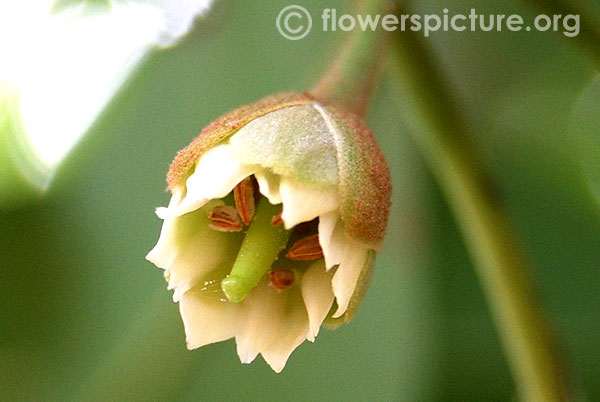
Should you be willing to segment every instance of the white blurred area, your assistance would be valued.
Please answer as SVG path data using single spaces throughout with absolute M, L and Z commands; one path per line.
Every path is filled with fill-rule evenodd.
M 111 1 L 104 5 L 92 5 L 81 2 L 52 14 L 53 0 L 28 0 L 10 1 L 0 0 L 0 98 L 0 105 L 9 124 L 2 129 L 8 140 L 0 145 L 10 148 L 8 153 L 28 180 L 43 190 L 48 186 L 57 166 L 92 124 L 119 88 L 153 46 L 170 46 L 187 33 L 193 25 L 195 17 L 208 9 L 212 0 Z

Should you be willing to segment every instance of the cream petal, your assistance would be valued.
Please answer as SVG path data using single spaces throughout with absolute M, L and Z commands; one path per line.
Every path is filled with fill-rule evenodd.
M 283 338 L 273 344 L 261 353 L 267 363 L 276 373 L 280 373 L 284 368 L 292 352 L 307 339 L 307 328 L 299 328 L 300 326 L 296 324 L 295 328 L 290 328 L 283 334 Z
M 326 272 L 325 265 L 323 259 L 312 264 L 303 276 L 301 284 L 302 295 L 306 308 L 308 314 L 310 330 L 308 340 L 313 342 L 318 334 L 321 325 L 330 310 L 333 303 L 334 297 L 332 289 L 332 271 Z
M 165 220 L 159 241 L 154 249 L 145 257 L 157 266 L 166 270 L 165 274 L 169 282 L 169 289 L 175 289 L 174 300 L 178 301 L 183 294 L 194 286 L 203 277 L 209 272 L 220 266 L 232 264 L 235 257 L 241 241 L 242 233 L 224 233 L 210 229 L 208 215 L 211 209 L 218 205 L 222 205 L 221 201 L 212 201 L 203 207 L 193 212 L 173 218 L 169 218 Z
M 335 318 L 339 317 L 345 313 L 347 309 L 357 284 L 358 279 L 362 270 L 369 261 L 369 248 L 361 243 L 346 236 L 343 222 L 339 218 L 332 213 L 320 217 L 319 228 L 319 233 L 320 243 L 324 254 L 327 270 L 335 265 L 339 265 L 332 279 L 333 292 L 337 302 L 338 308 L 333 317 Z M 335 226 L 332 233 L 331 229 L 335 221 Z
M 340 264 L 339 255 L 336 255 L 330 246 L 333 235 L 333 233 L 339 219 L 339 211 L 333 211 L 319 216 L 319 223 L 318 228 L 319 242 L 323 251 L 327 271 L 334 266 Z
M 228 195 L 238 183 L 246 177 L 254 173 L 259 168 L 255 165 L 249 165 L 240 163 L 233 155 L 229 144 L 222 144 L 214 147 L 204 153 L 198 161 L 195 169 L 186 182 L 187 193 L 181 203 L 174 208 L 170 208 L 166 211 L 160 211 L 163 218 L 167 216 L 179 216 L 197 209 L 206 204 L 209 200 L 222 198 Z
M 349 303 L 356 288 L 358 279 L 361 273 L 362 269 L 366 266 L 369 261 L 368 248 L 356 242 L 349 241 L 346 248 L 346 252 L 343 256 L 341 261 L 334 275 L 332 282 L 333 291 L 335 295 L 338 306 L 337 311 L 333 314 L 333 318 L 339 317 L 346 312 Z
M 275 289 L 268 286 L 266 278 L 264 278 L 257 287 L 251 292 L 243 303 L 243 308 L 242 321 L 236 337 L 237 352 L 241 362 L 247 364 L 252 362 L 260 352 L 276 339 L 278 327 L 277 314 L 271 315 L 271 306 L 274 313 L 277 312 L 276 308 L 280 304 Z
M 336 210 L 339 206 L 339 198 L 337 192 L 337 187 L 313 188 L 298 185 L 291 179 L 287 177 L 282 177 L 279 190 L 283 204 L 283 210 L 282 217 L 286 229 L 289 229 L 302 222 L 310 221 L 319 216 L 331 211 Z
M 254 343 L 249 339 L 240 337 L 238 334 L 236 337 L 236 345 L 238 356 L 242 364 L 249 364 L 253 362 L 259 353 L 258 345 Z
M 306 339 L 309 333 L 308 317 L 302 299 L 300 287 L 295 285 L 281 292 L 268 285 L 268 280 L 264 277 L 260 284 L 255 288 L 244 302 L 243 311 L 240 322 L 240 327 L 236 336 L 237 351 L 242 363 L 251 363 L 259 352 L 276 373 L 282 371 L 291 352 Z
M 146 259 L 160 268 L 164 269 L 172 264 L 172 261 L 176 255 L 173 251 L 172 247 L 175 219 L 165 219 L 162 227 L 158 242 L 152 250 L 146 255 Z M 183 189 L 174 189 L 168 208 L 173 208 L 180 203 L 183 197 Z M 168 209 L 166 208 L 157 208 L 157 215 L 159 214 L 159 210 Z
M 196 287 L 183 294 L 179 303 L 180 307 L 180 312 L 183 320 L 186 336 L 186 341 L 188 349 L 194 349 L 209 344 L 226 340 L 235 336 L 239 313 L 240 310 L 238 305 L 231 303 L 225 302 L 216 298 L 211 298 L 206 296 L 200 291 Z
M 279 187 L 280 177 L 276 175 L 267 169 L 264 169 L 259 171 L 255 172 L 255 177 L 258 183 L 260 193 L 268 199 L 270 203 L 274 205 L 282 203 L 281 196 L 279 192 Z

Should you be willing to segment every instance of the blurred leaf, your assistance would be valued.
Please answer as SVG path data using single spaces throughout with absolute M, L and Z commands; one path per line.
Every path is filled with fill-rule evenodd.
M 539 10 L 549 15 L 553 14 L 562 16 L 569 15 L 577 15 L 579 19 L 578 28 L 579 30 L 578 35 L 572 38 L 574 44 L 578 44 L 596 63 L 599 68 L 600 66 L 600 3 L 595 0 L 528 0 L 528 2 L 539 7 Z
M 600 76 L 594 79 L 582 92 L 578 101 L 575 107 L 572 119 L 572 127 L 577 137 L 579 148 L 577 152 L 584 170 L 599 201 L 600 201 Z
M 113 2 L 109 5 L 81 3 L 51 11 L 52 1 L 28 1 L 3 3 L 0 7 L 0 81 L 4 89 L 0 92 L 4 121 L 0 133 L 0 154 L 2 158 L 0 175 L 2 182 L 20 182 L 19 186 L 30 186 L 42 191 L 47 189 L 58 166 L 68 153 L 88 130 L 111 99 L 155 44 L 172 45 L 190 29 L 197 14 L 206 11 L 211 0 L 180 1 Z M 1 186 L 3 192 L 14 191 L 15 186 Z

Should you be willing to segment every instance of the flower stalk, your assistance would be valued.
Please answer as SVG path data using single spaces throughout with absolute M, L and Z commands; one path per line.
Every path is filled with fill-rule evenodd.
M 375 30 L 353 30 L 349 39 L 342 47 L 330 67 L 318 82 L 311 92 L 316 98 L 326 103 L 334 104 L 364 118 L 374 91 L 385 56 L 388 45 L 388 32 L 379 28 Z M 391 7 L 394 2 L 387 0 L 367 0 L 360 3 L 359 12 L 364 15 L 384 15 L 392 11 Z

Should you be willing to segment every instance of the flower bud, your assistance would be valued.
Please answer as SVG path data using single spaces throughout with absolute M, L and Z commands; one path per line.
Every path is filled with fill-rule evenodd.
M 307 93 L 275 95 L 232 111 L 209 125 L 191 144 L 178 153 L 169 170 L 167 181 L 172 197 L 168 207 L 156 209 L 164 222 L 159 241 L 146 258 L 162 268 L 180 308 L 190 349 L 235 337 L 239 356 L 243 363 L 250 363 L 260 352 L 274 371 L 281 371 L 292 351 L 306 339 L 314 341 L 324 320 L 335 326 L 352 318 L 368 286 L 375 255 L 384 236 L 390 205 L 391 185 L 387 165 L 372 135 L 358 117 L 320 102 Z

